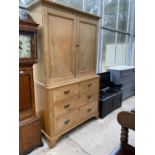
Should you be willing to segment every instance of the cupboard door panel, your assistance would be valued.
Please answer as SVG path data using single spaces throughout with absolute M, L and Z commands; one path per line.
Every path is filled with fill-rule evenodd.
M 31 69 L 20 69 L 19 74 L 19 105 L 20 119 L 23 119 L 31 116 L 34 115 L 34 97 L 33 80 L 33 74 Z
M 49 72 L 49 78 L 56 82 L 74 78 L 75 76 L 75 50 L 75 38 L 74 40 L 75 34 L 75 22 L 76 16 L 69 14 L 65 13 L 67 14 L 54 10 L 50 10 L 47 15 L 48 31 L 48 50 L 49 55 L 48 59 L 49 61 L 48 66 Z
M 20 76 L 19 79 L 19 101 L 20 105 L 19 103 L 19 108 L 20 112 L 30 108 L 32 107 L 32 103 L 31 94 L 30 76 L 28 75 L 24 75 L 26 76 Z
M 77 75 L 78 77 L 88 75 L 93 74 L 95 73 L 96 65 L 96 58 L 97 40 L 97 21 L 92 20 L 80 17 L 77 17 L 77 56 L 78 54 L 77 59 Z

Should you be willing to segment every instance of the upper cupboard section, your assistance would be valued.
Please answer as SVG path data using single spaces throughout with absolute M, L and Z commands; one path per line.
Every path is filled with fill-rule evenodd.
M 77 79 L 78 78 L 89 76 L 94 76 L 96 72 L 96 59 L 97 47 L 98 23 L 99 17 L 92 15 L 60 5 L 47 2 L 41 0 L 38 6 L 37 4 L 30 8 L 30 12 L 36 22 L 40 24 L 39 34 L 40 32 L 40 40 L 39 44 L 41 44 L 41 50 L 39 50 L 40 53 L 39 62 L 35 68 L 35 80 L 48 86 L 56 84 L 54 83 L 64 82 Z

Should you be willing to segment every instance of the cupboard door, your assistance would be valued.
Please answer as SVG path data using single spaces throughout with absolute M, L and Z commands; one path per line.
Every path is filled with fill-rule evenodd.
M 77 46 L 76 44 L 77 50 L 77 75 L 78 77 L 85 76 L 92 74 L 94 74 L 96 69 L 96 60 L 97 42 L 97 33 L 98 29 L 97 27 L 98 23 L 96 20 L 86 19 L 88 18 L 77 17 Z
M 19 74 L 19 105 L 20 119 L 22 119 L 33 116 L 34 114 L 34 94 L 33 90 L 34 92 L 33 85 L 33 76 L 32 69 L 20 69 Z
M 49 9 L 47 12 L 47 32 L 48 40 L 47 44 L 48 48 L 48 64 L 46 68 L 48 71 L 47 70 L 48 77 L 50 81 L 50 85 L 53 82 L 58 82 L 66 80 L 73 79 L 75 76 L 75 30 L 75 24 L 76 16 L 71 14 L 65 13 L 57 10 Z

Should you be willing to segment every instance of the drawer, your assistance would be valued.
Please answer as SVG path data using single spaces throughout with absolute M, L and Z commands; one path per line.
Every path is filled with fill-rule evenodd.
M 98 91 L 99 89 L 99 79 L 95 79 L 86 81 L 80 83 L 80 93 L 91 91 Z
M 121 81 L 121 83 L 123 86 L 123 88 L 130 86 L 135 85 L 135 81 L 132 79 L 127 79 L 129 80 Z
M 97 112 L 98 112 L 98 101 L 95 101 L 91 103 L 81 107 L 80 110 L 80 118 L 83 119 L 84 119 Z
M 121 107 L 122 103 L 122 94 L 119 95 L 113 99 L 113 109 L 115 109 L 119 107 Z
M 58 134 L 64 131 L 70 127 L 75 124 L 79 121 L 79 110 L 77 110 L 79 109 L 75 110 L 61 117 L 62 118 L 55 119 L 55 134 Z
M 88 92 L 90 93 L 88 93 L 81 95 L 80 94 L 79 102 L 79 106 L 81 106 L 92 102 L 96 100 L 98 100 L 99 96 L 98 93 Z
M 75 96 L 71 97 L 62 101 L 56 102 L 54 104 L 54 116 L 57 117 L 61 116 L 62 115 L 68 113 L 73 110 L 76 109 L 79 103 L 79 96 Z
M 135 91 L 134 93 L 134 87 L 128 87 L 127 89 L 123 90 L 123 100 L 133 95 L 134 95 Z
M 135 83 L 131 83 L 130 85 L 122 85 L 124 86 L 120 89 L 123 91 L 124 91 L 129 88 L 134 88 L 135 87 Z
M 131 81 L 135 81 L 135 76 L 134 75 L 130 75 L 128 76 L 120 77 L 119 81 L 121 82 L 118 82 L 122 84 L 125 83 L 130 80 Z
M 54 102 L 63 100 L 68 98 L 72 96 L 78 95 L 79 93 L 79 85 L 77 84 L 72 84 L 74 85 L 69 85 L 57 88 L 53 90 L 53 100 Z
M 121 70 L 120 75 L 121 79 L 122 77 L 126 77 L 127 75 L 127 77 L 131 76 L 135 76 L 135 69 L 130 69 L 132 70 L 128 70 L 122 71 Z

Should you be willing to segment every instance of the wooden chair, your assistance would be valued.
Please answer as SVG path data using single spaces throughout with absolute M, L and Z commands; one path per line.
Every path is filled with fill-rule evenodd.
M 135 148 L 132 146 L 128 144 L 128 135 L 129 129 L 136 131 L 135 130 L 135 112 L 134 108 L 131 112 L 125 111 L 120 112 L 117 117 L 117 119 L 119 123 L 121 126 L 121 136 L 120 141 L 121 143 L 114 149 L 110 155 L 135 155 Z

